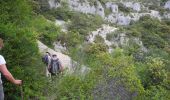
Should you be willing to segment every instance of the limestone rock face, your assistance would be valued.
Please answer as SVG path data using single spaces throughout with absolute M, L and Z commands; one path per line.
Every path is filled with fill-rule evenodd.
M 97 1 L 96 14 L 100 15 L 103 19 L 105 16 L 104 8 L 103 8 L 102 4 L 98 1 Z
M 125 7 L 129 8 L 133 8 L 133 2 L 121 2 L 123 3 Z
M 95 14 L 96 10 L 96 9 L 93 4 L 93 6 L 89 6 L 91 5 L 86 1 L 88 0 L 84 0 L 84 2 L 82 3 L 79 2 L 79 0 L 68 0 L 69 7 L 73 10 L 85 13 Z
M 87 14 L 96 14 L 102 17 L 105 21 L 116 24 L 121 25 L 129 25 L 131 21 L 138 21 L 140 17 L 147 15 L 149 15 L 152 17 L 156 18 L 160 20 L 163 18 L 170 18 L 169 12 L 164 12 L 162 15 L 164 16 L 161 16 L 159 11 L 155 10 L 151 10 L 150 11 L 149 6 L 160 5 L 160 2 L 156 1 L 156 3 L 151 3 L 151 2 L 146 3 L 138 2 L 134 0 L 127 2 L 122 1 L 112 2 L 109 1 L 104 4 L 103 4 L 98 0 L 96 0 L 94 4 L 90 1 L 88 0 L 65 0 L 67 3 L 70 10 L 81 12 Z M 62 4 L 57 0 L 48 0 L 48 2 L 50 6 L 50 8 L 56 8 L 62 6 Z M 124 12 L 119 9 L 120 4 L 124 4 L 122 5 L 131 11 L 129 12 Z M 165 9 L 170 9 L 170 0 L 166 2 L 164 6 Z M 110 9 L 110 10 L 109 14 L 105 15 L 106 10 Z
M 166 13 L 165 15 L 164 13 L 164 17 L 168 19 L 170 19 L 170 13 Z
M 120 15 L 118 16 L 118 20 L 117 20 L 119 25 L 129 25 L 131 20 L 129 16 L 127 16 Z
M 117 29 L 117 28 L 109 26 L 110 25 L 104 25 L 106 24 L 102 25 L 103 26 L 95 31 L 92 31 L 89 35 L 88 37 L 87 35 L 87 42 L 91 43 L 95 43 L 94 40 L 95 42 L 95 37 L 98 35 L 102 37 L 104 39 L 104 43 L 108 46 L 108 52 L 112 53 L 110 52 L 114 51 L 114 48 L 112 46 L 114 45 L 116 47 L 128 46 L 130 45 L 130 41 L 131 41 L 138 45 L 139 47 L 140 45 L 140 50 L 144 52 L 148 51 L 147 50 L 144 46 L 142 42 L 139 38 L 136 37 L 130 38 L 125 34 L 127 33 L 121 33 L 115 34 L 115 36 L 110 39 L 112 40 L 107 40 L 106 38 L 108 34 L 115 32 Z
M 141 5 L 138 3 L 134 3 L 133 8 L 133 10 L 137 11 L 141 11 Z
M 132 8 L 134 11 L 139 11 L 137 12 L 141 11 L 141 4 L 138 2 L 132 3 L 134 2 L 123 2 L 121 3 L 125 5 L 124 6 L 128 8 Z
M 164 8 L 169 9 L 170 9 L 170 0 L 166 2 L 164 6 Z
M 50 8 L 57 8 L 61 6 L 61 4 L 60 3 L 55 1 L 56 0 L 49 0 L 48 2 L 50 6 Z
M 118 13 L 118 5 L 114 3 L 110 2 L 108 2 L 104 5 L 106 5 L 106 8 L 112 9 L 110 10 L 114 13 Z
M 150 16 L 160 19 L 161 19 L 161 17 L 158 11 L 152 10 L 151 11 Z

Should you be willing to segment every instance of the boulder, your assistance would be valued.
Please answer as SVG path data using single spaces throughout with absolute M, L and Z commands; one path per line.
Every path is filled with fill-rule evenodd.
M 164 6 L 164 8 L 169 9 L 170 9 L 170 0 L 166 2 Z

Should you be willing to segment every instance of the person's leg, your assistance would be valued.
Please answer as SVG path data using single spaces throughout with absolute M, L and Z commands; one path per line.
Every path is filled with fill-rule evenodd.
M 49 74 L 48 67 L 46 67 L 46 76 L 47 78 Z
M 4 93 L 2 84 L 0 84 L 0 100 L 4 100 Z
M 48 76 L 49 74 L 49 78 L 51 78 L 51 73 L 49 72 Z

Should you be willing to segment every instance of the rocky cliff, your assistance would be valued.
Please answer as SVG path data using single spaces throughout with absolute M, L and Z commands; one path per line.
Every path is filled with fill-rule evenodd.
M 140 0 L 120 0 L 122 1 L 114 0 L 74 0 L 48 0 L 48 2 L 50 6 L 51 10 L 53 8 L 57 8 L 63 6 L 63 4 L 66 5 L 72 10 L 85 13 L 92 14 L 96 14 L 101 16 L 105 21 L 116 24 L 121 25 L 129 25 L 131 22 L 139 20 L 140 17 L 142 16 L 149 15 L 160 20 L 166 18 L 170 18 L 169 9 L 170 11 L 170 1 L 162 2 L 160 0 L 147 2 L 143 0 L 139 1 Z

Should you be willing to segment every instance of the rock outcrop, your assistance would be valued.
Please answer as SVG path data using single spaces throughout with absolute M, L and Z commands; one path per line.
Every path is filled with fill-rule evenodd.
M 146 52 L 147 50 L 143 45 L 142 41 L 138 38 L 134 37 L 132 38 L 128 38 L 130 37 L 126 36 L 126 33 L 120 33 L 116 34 L 116 36 L 111 38 L 111 40 L 107 40 L 106 38 L 108 34 L 115 32 L 117 29 L 117 28 L 109 26 L 110 25 L 103 25 L 103 26 L 95 31 L 91 32 L 91 33 L 87 38 L 88 42 L 90 43 L 94 43 L 95 37 L 98 35 L 102 37 L 104 41 L 104 42 L 109 48 L 108 47 L 108 52 L 112 53 L 111 52 L 115 49 L 112 47 L 114 45 L 116 47 L 128 46 L 130 42 L 128 41 L 130 40 L 134 42 L 135 42 L 135 44 L 139 45 L 141 50 L 141 51 Z
M 170 11 L 170 0 L 166 2 L 164 6 L 164 8 L 169 9 Z
M 131 21 L 138 21 L 141 16 L 150 15 L 151 17 L 158 18 L 160 21 L 163 18 L 170 18 L 168 14 L 168 13 L 165 12 L 162 17 L 159 13 L 160 12 L 155 10 L 151 10 L 147 9 L 150 8 L 145 6 L 151 6 L 155 4 L 153 3 L 144 4 L 141 2 L 133 1 L 133 0 L 129 2 L 118 1 L 116 2 L 107 2 L 104 4 L 103 4 L 97 0 L 94 4 L 92 4 L 87 0 L 82 0 L 84 1 L 78 0 L 66 0 L 69 8 L 72 10 L 88 14 L 96 14 L 100 16 L 105 20 L 111 23 L 115 23 L 119 25 L 129 25 Z M 50 0 L 48 1 L 51 8 L 56 8 L 62 6 L 61 3 L 56 0 Z M 164 6 L 165 9 L 170 9 L 170 1 L 167 1 Z M 128 9 L 131 11 L 129 12 L 123 12 L 118 8 L 120 7 L 125 7 L 122 9 Z M 111 10 L 110 14 L 105 15 L 106 9 L 110 9 Z M 124 6 L 120 6 L 120 4 L 122 5 Z M 160 4 L 159 2 L 158 4 Z M 143 12 L 144 11 L 146 12 Z

